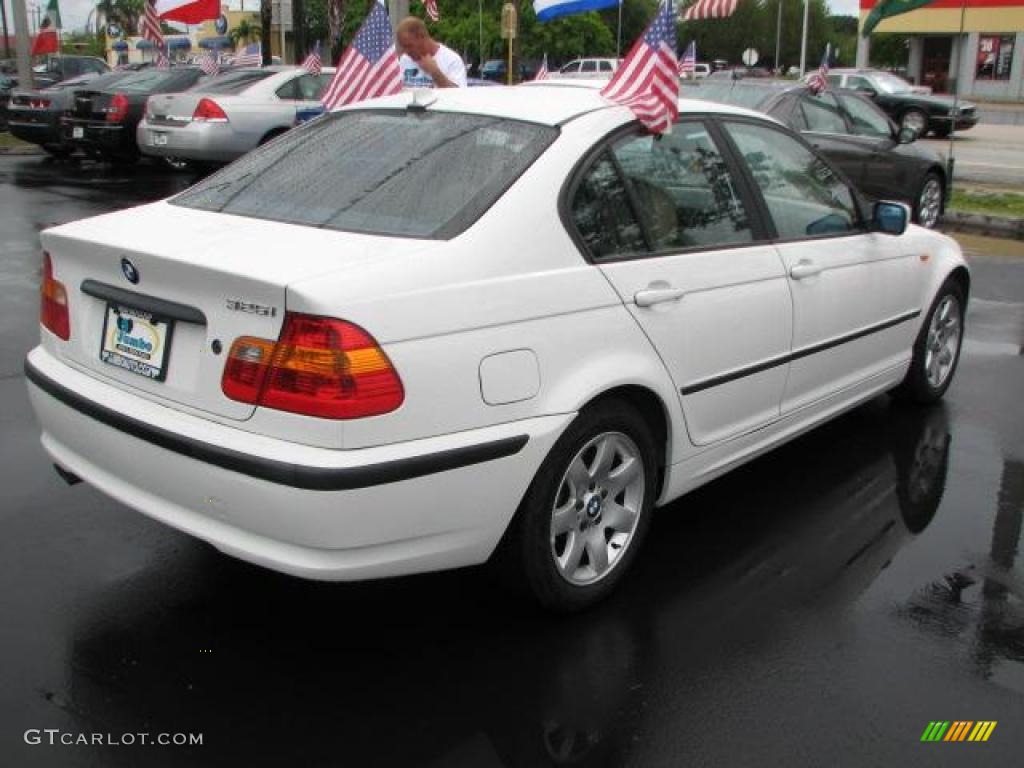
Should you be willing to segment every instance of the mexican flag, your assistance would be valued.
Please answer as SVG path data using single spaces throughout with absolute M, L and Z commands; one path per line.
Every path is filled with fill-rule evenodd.
M 58 32 L 61 28 L 60 14 L 57 0 L 49 0 L 45 16 L 40 25 L 31 50 L 31 56 L 49 53 L 59 53 L 59 41 Z
M 874 7 L 865 20 L 860 34 L 864 37 L 868 37 L 878 24 L 886 18 L 912 11 L 932 3 L 935 0 L 878 0 Z

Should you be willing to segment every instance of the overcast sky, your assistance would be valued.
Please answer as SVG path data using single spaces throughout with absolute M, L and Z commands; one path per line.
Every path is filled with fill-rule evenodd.
M 84 25 L 90 11 L 95 5 L 95 0 L 58 0 L 62 18 L 62 25 L 65 30 L 81 29 Z M 840 15 L 857 15 L 858 0 L 826 0 L 833 14 Z M 34 4 L 45 10 L 48 0 L 25 0 L 29 13 L 33 13 L 31 9 Z M 12 0 L 4 0 L 8 9 L 8 31 L 13 37 L 14 31 L 13 18 L 10 11 Z M 259 10 L 259 0 L 244 0 L 247 9 Z M 243 0 L 230 0 L 229 4 L 232 9 L 240 9 Z M 439 0 L 442 13 L 444 6 L 444 0 Z

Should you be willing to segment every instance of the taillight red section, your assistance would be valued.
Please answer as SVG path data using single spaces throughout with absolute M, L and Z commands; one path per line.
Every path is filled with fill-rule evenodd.
M 122 122 L 127 116 L 129 107 L 129 103 L 127 98 L 124 94 L 116 93 L 111 98 L 109 106 L 107 109 L 106 122 Z
M 49 253 L 43 252 L 43 274 L 41 288 L 40 322 L 45 327 L 60 338 L 67 341 L 70 337 L 70 323 L 66 289 L 62 283 L 54 279 L 53 274 L 52 262 Z
M 29 100 L 29 104 L 30 108 L 37 109 L 44 109 L 50 106 L 51 102 L 49 99 L 41 98 L 33 98 Z
M 213 100 L 205 97 L 200 99 L 194 111 L 192 118 L 195 121 L 220 122 L 227 122 L 227 115 L 219 105 Z
M 404 387 L 392 363 L 371 335 L 357 325 L 339 319 L 288 313 L 278 342 L 248 336 L 239 338 L 232 344 L 222 379 L 222 391 L 231 399 L 270 408 L 330 419 L 351 419 L 384 414 L 397 409 L 404 400 Z

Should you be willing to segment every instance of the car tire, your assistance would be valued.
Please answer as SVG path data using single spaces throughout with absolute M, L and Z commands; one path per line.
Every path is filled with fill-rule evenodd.
M 946 127 L 936 128 L 932 131 L 935 137 L 941 139 L 945 139 L 949 137 L 951 132 L 952 132 L 950 128 Z
M 531 483 L 495 559 L 501 578 L 516 591 L 525 592 L 543 607 L 554 612 L 574 612 L 592 605 L 609 595 L 629 569 L 646 536 L 656 492 L 656 447 L 645 419 L 631 404 L 618 400 L 606 400 L 582 410 L 557 441 Z
M 944 207 L 944 189 L 941 177 L 932 170 L 926 174 L 919 189 L 914 208 L 914 220 L 921 226 L 931 229 L 936 227 Z
M 903 381 L 892 393 L 896 398 L 922 404 L 930 404 L 940 400 L 950 385 L 958 364 L 964 335 L 965 297 L 962 289 L 954 280 L 947 280 L 939 291 L 928 312 L 914 345 L 910 367 Z
M 901 115 L 900 122 L 901 128 L 910 128 L 916 131 L 919 138 L 923 138 L 928 132 L 928 119 L 926 114 L 920 109 L 911 108 L 907 110 Z

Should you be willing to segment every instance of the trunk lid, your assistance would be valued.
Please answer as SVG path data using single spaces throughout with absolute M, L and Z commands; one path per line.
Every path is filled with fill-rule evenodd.
M 164 203 L 157 203 L 49 229 L 41 235 L 43 247 L 52 257 L 55 278 L 67 289 L 71 322 L 71 339 L 55 350 L 66 362 L 143 396 L 230 419 L 243 420 L 252 416 L 255 406 L 228 399 L 221 390 L 221 376 L 232 342 L 242 335 L 276 340 L 283 324 L 288 283 L 423 248 L 424 242 L 348 234 L 189 209 Z M 161 381 L 101 360 L 103 341 L 111 349 L 118 322 L 114 307 L 154 313 L 154 318 L 141 317 L 145 325 L 163 316 L 172 320 L 166 339 Z M 156 336 L 154 366 L 159 365 L 160 336 Z M 127 279 L 133 268 L 139 279 L 134 284 Z M 123 258 L 132 266 L 123 269 Z M 343 307 L 334 316 L 344 317 Z

